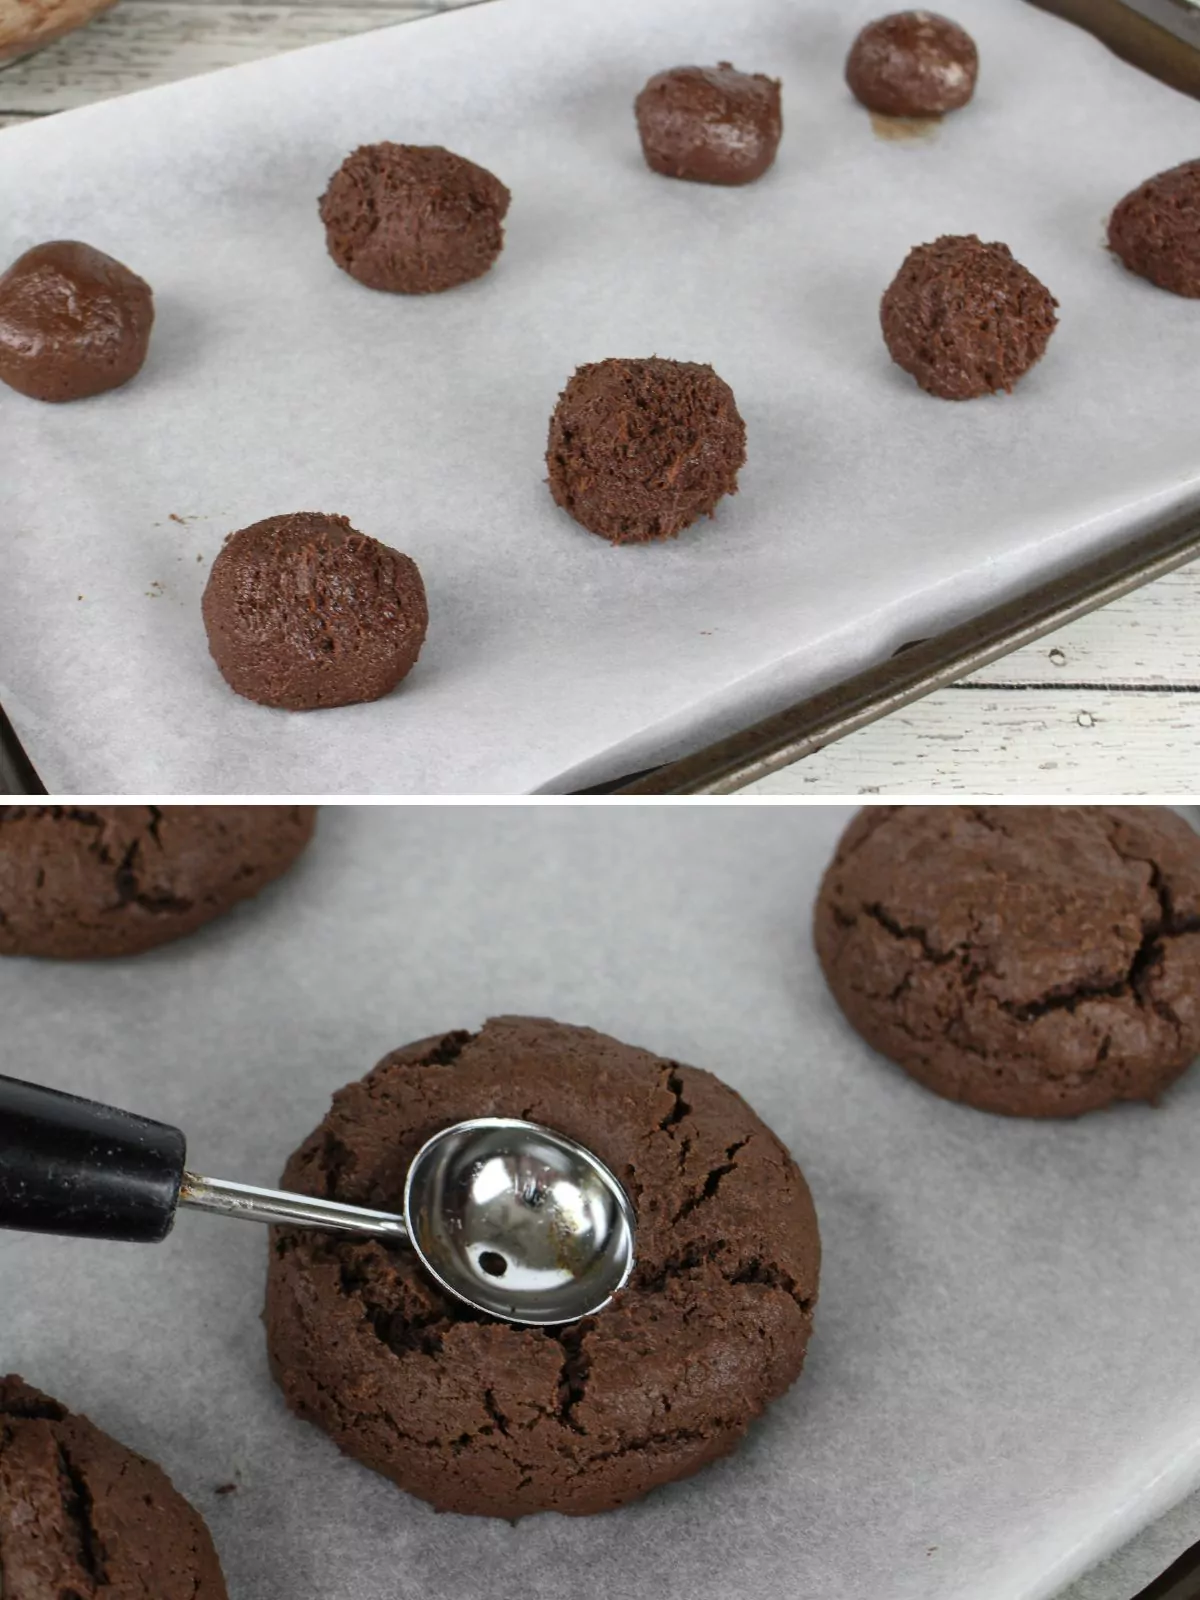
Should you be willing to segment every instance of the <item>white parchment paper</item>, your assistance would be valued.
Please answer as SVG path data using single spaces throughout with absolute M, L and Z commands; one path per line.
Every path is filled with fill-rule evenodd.
M 544 1515 L 518 1524 L 437 1515 L 339 1454 L 321 1432 L 290 1417 L 268 1376 L 259 1321 L 267 1239 L 256 1226 L 187 1215 L 162 1247 L 99 1245 L 0 1234 L 0 1370 L 14 1368 L 163 1463 L 210 1520 L 236 1600 L 555 1600 L 565 1595 L 633 1600 L 1041 1600 L 1200 1483 L 1199 1073 L 1192 1071 L 1159 1108 L 1129 1107 L 1063 1124 L 996 1119 L 936 1099 L 860 1044 L 826 994 L 809 944 L 808 919 L 819 876 L 847 814 L 835 808 L 432 808 L 327 810 L 308 860 L 261 900 L 174 948 L 106 965 L 0 962 L 3 1070 L 122 1104 L 184 1127 L 198 1170 L 268 1184 L 326 1108 L 330 1093 L 399 1043 L 510 1010 L 559 1016 L 717 1071 L 742 1091 L 792 1148 L 813 1185 L 826 1255 L 814 1338 L 804 1376 L 728 1461 L 616 1514 L 582 1521 Z
M 507 793 L 576 787 L 634 770 L 748 721 L 1099 547 L 1200 490 L 1195 404 L 1200 312 L 1126 274 L 1102 248 L 1106 214 L 1129 186 L 1200 149 L 1200 106 L 1120 63 L 1086 34 L 1014 0 L 960 0 L 955 14 L 978 38 L 984 66 L 976 102 L 918 144 L 881 141 L 841 80 L 846 45 L 879 0 L 503 0 L 77 111 L 0 137 L 0 259 L 46 237 L 79 236 L 127 261 L 155 286 L 159 316 L 147 370 L 122 392 L 57 409 L 0 391 L 0 695 L 51 792 Z M 267 711 L 234 697 L 209 662 L 198 604 L 209 566 L 228 531 L 295 508 L 334 511 L 417 558 L 431 595 L 432 629 L 417 671 L 385 703 L 308 715 Z M 547 420 L 563 382 L 584 361 L 649 353 L 711 362 L 733 387 L 749 428 L 742 491 L 706 523 L 666 546 L 613 549 L 556 510 L 543 481 Z M 382 138 L 444 144 L 495 169 L 514 192 L 504 256 L 485 280 L 445 295 L 407 299 L 364 290 L 328 260 L 315 200 L 350 147 Z M 878 329 L 878 298 L 913 243 L 968 230 L 1005 242 L 1061 299 L 1063 320 L 1044 361 L 1013 396 L 953 405 L 928 398 L 888 360 Z M 722 59 L 784 79 L 786 137 L 772 174 L 742 191 L 679 183 L 649 173 L 638 149 L 631 102 L 648 75 L 666 65 Z

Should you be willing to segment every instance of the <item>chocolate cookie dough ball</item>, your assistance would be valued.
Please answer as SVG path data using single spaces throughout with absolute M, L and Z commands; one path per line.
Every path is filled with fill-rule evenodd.
M 1057 302 L 1045 286 L 1015 259 L 1004 243 L 984 243 L 973 236 L 945 236 L 911 250 L 882 299 L 881 322 L 884 340 L 893 359 L 929 394 L 951 400 L 966 400 L 1002 390 L 1007 392 L 1041 358 L 1057 323 Z
M 29 249 L 0 278 L 0 380 L 26 396 L 48 402 L 64 402 L 93 396 L 125 384 L 141 369 L 147 353 L 154 314 L 151 287 L 121 263 L 84 243 L 57 240 Z
M 892 14 L 867 25 L 855 39 L 846 63 L 846 80 L 853 94 L 869 110 L 883 115 L 915 117 L 940 115 L 964 106 L 972 97 L 978 74 L 978 54 L 973 40 L 961 27 L 943 16 L 918 10 Z
M 673 537 L 703 515 L 712 516 L 721 496 L 736 493 L 738 472 L 745 461 L 745 427 L 730 388 L 706 365 L 653 358 L 642 360 L 608 360 L 579 367 L 564 389 L 551 419 L 547 457 L 550 489 L 556 502 L 584 527 L 618 545 Z
M 937 1094 L 987 1111 L 1022 1116 L 1072 1116 L 1122 1100 L 1155 1100 L 1200 1053 L 1200 836 L 1168 808 L 1087 806 L 971 807 L 895 806 L 863 810 L 845 832 L 822 884 L 815 911 L 815 941 L 826 980 L 849 1021 L 868 1042 Z
M 579 1516 L 616 1508 L 733 1450 L 751 1423 L 800 1373 L 812 1324 L 819 1265 L 818 1227 L 805 1180 L 784 1146 L 735 1092 L 710 1075 L 585 1029 L 536 1018 L 506 1017 L 397 1050 L 363 1080 L 336 1093 L 330 1113 L 287 1164 L 286 1186 L 367 1206 L 398 1209 L 407 1165 L 429 1135 L 461 1119 L 492 1115 L 528 1117 L 584 1143 L 621 1179 L 637 1211 L 637 1260 L 632 1279 L 608 1307 L 570 1326 L 541 1329 L 489 1321 L 438 1290 L 407 1251 L 289 1228 L 275 1233 L 268 1274 L 266 1325 L 271 1368 L 292 1410 L 326 1430 L 344 1451 L 441 1510 L 513 1518 L 548 1510 Z
M 0 1377 L 0 1594 L 21 1600 L 226 1600 L 226 1588 L 211 1537 L 203 1520 L 158 1467 L 99 1430 L 91 1422 L 13 1376 Z
M 427 600 L 419 570 L 410 557 L 356 531 L 345 517 L 305 512 L 269 518 L 230 535 L 213 565 L 201 604 L 210 652 L 224 679 L 238 693 L 263 705 L 299 711 L 369 701 L 390 693 L 410 671 L 419 656 L 428 624 Z
M 343 270 L 371 289 L 408 294 L 441 292 L 480 277 L 493 265 L 503 246 L 503 220 L 511 201 L 508 189 L 491 172 L 439 146 L 409 146 L 385 142 L 355 149 L 331 180 L 319 206 L 330 255 Z
M 1161 288 L 1181 296 L 1200 298 L 1200 161 L 1189 161 L 1152 177 L 1121 200 L 1112 213 L 1108 229 L 1108 245 L 1128 269 Z
M 635 113 L 646 163 L 655 171 L 670 177 L 711 184 L 738 185 L 755 181 L 773 164 L 782 133 L 781 86 L 777 80 L 758 74 L 745 74 L 723 61 L 715 68 L 681 67 L 652 76 L 637 98 Z
M 96 806 L 0 805 L 0 954 L 83 959 L 136 954 L 189 933 L 253 895 L 287 871 L 307 846 L 315 827 L 315 806 Z

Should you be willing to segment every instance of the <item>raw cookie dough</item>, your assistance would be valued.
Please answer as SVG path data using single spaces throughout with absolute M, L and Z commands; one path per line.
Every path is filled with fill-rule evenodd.
M 745 460 L 745 427 L 732 392 L 710 366 L 652 358 L 641 360 L 612 359 L 579 367 L 560 396 L 550 424 L 547 460 L 550 488 L 556 503 L 586 528 L 618 545 L 673 537 L 703 515 L 712 516 L 720 497 L 737 492 L 737 475 Z
M 853 94 L 866 108 L 881 115 L 911 117 L 940 115 L 964 106 L 972 97 L 978 74 L 978 54 L 973 40 L 961 27 L 944 17 L 926 11 L 918 10 L 893 13 L 865 26 L 854 41 L 846 63 L 846 80 Z
M 342 269 L 371 289 L 408 294 L 439 292 L 480 277 L 493 265 L 503 246 L 503 220 L 511 199 L 508 189 L 489 171 L 439 146 L 411 146 L 384 142 L 355 149 L 331 180 L 319 206 L 330 255 Z
M 159 1467 L 100 1431 L 90 1422 L 11 1375 L 0 1379 L 0 1593 L 8 1600 L 227 1600 L 225 1583 L 207 1526 Z
M 1147 180 L 1118 203 L 1109 220 L 1108 245 L 1128 269 L 1159 287 L 1184 297 L 1200 298 L 1200 159 L 1180 164 Z
M 913 805 L 867 808 L 848 826 L 822 884 L 815 910 L 815 944 L 826 979 L 848 1020 L 868 1042 L 938 1094 L 988 1111 L 1024 1116 L 1071 1116 L 1123 1100 L 1155 1100 L 1200 1053 L 1200 836 L 1168 808 L 1083 806 L 931 807 Z
M 64 402 L 93 396 L 125 384 L 141 369 L 147 353 L 154 313 L 151 287 L 121 263 L 88 245 L 73 241 L 53 241 L 26 251 L 0 278 L 0 381 L 29 397 L 49 402 Z
M 404 1251 L 297 1230 L 278 1230 L 271 1250 L 265 1323 L 272 1369 L 292 1409 L 327 1430 L 343 1450 L 440 1509 L 513 1518 L 547 1509 L 580 1516 L 611 1509 L 732 1451 L 753 1420 L 801 1371 L 817 1290 L 820 1239 L 808 1187 L 786 1149 L 737 1094 L 709 1073 L 671 1062 L 593 1031 L 536 1018 L 509 1017 L 396 1050 L 363 1080 L 335 1094 L 331 1112 L 288 1163 L 283 1182 L 290 1188 L 393 1211 L 401 1204 L 405 1168 L 427 1136 L 459 1119 L 502 1114 L 541 1122 L 590 1146 L 626 1186 L 638 1214 L 637 1262 L 632 1280 L 608 1308 L 573 1325 L 554 1329 L 521 1328 L 481 1317 L 439 1292 Z
M 1044 285 L 1017 261 L 1004 243 L 983 243 L 974 235 L 944 237 L 911 250 L 881 301 L 881 323 L 884 340 L 893 359 L 929 394 L 948 400 L 966 400 L 1002 390 L 1007 392 L 1041 357 L 1057 324 L 1057 302 Z
M 392 691 L 416 664 L 428 626 L 428 606 L 421 574 L 410 557 L 356 531 L 345 517 L 305 512 L 268 518 L 230 535 L 214 562 L 201 603 L 211 656 L 228 684 L 240 695 L 267 706 L 302 711 L 375 700 Z
M 27 804 L 0 806 L 0 955 L 85 958 L 135 954 L 187 934 L 258 892 L 292 865 L 312 837 L 317 808 L 309 806 L 204 805 L 188 806 L 64 806 Z
M 634 107 L 645 160 L 654 171 L 670 177 L 718 185 L 742 185 L 758 179 L 773 163 L 782 133 L 781 83 L 764 75 L 740 73 L 726 61 L 713 68 L 684 66 L 652 76 L 640 93 Z

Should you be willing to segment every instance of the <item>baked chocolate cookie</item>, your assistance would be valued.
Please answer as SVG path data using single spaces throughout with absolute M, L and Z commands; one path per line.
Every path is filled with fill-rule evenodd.
M 978 53 L 972 37 L 953 21 L 922 9 L 891 14 L 866 25 L 857 36 L 848 55 L 845 72 L 849 89 L 866 108 L 881 115 L 904 117 L 939 116 L 964 106 L 973 96 L 978 74 Z
M 578 368 L 560 396 L 550 424 L 547 459 L 549 485 L 555 502 L 586 528 L 617 545 L 671 538 L 702 516 L 712 516 L 721 497 L 737 492 L 737 475 L 745 460 L 745 427 L 731 389 L 709 366 L 654 357 L 641 360 L 610 359 Z
M 289 1228 L 273 1238 L 265 1321 L 272 1369 L 292 1410 L 321 1426 L 348 1453 L 440 1509 L 515 1518 L 547 1509 L 579 1516 L 614 1508 L 731 1451 L 754 1419 L 799 1376 L 811 1327 L 820 1259 L 817 1224 L 806 1182 L 785 1148 L 737 1094 L 709 1073 L 668 1061 L 588 1029 L 536 1018 L 509 1017 L 400 1049 L 336 1095 L 329 1115 L 289 1161 L 283 1181 L 293 1189 L 394 1211 L 401 1203 L 405 1169 L 421 1144 L 439 1128 L 470 1117 L 505 1114 L 538 1121 L 589 1145 L 623 1182 L 638 1212 L 637 1261 L 633 1277 L 608 1308 L 571 1326 L 539 1330 L 488 1320 L 439 1292 L 405 1252 Z
M 1200 298 L 1200 159 L 1180 164 L 1147 180 L 1118 203 L 1109 220 L 1108 246 L 1129 270 L 1159 287 L 1184 297 Z
M 231 534 L 213 564 L 201 602 L 211 657 L 232 690 L 260 704 L 290 710 L 308 710 L 377 700 L 395 689 L 416 664 L 428 627 L 428 608 L 422 577 L 413 559 L 354 529 L 345 517 L 304 512 L 270 518 Z
M 292 865 L 312 836 L 317 808 L 309 806 L 205 805 L 186 806 L 100 806 L 0 805 L 0 955 L 87 958 L 136 954 L 189 933 L 258 892 Z
M 357 148 L 330 181 L 319 205 L 330 255 L 343 270 L 371 289 L 408 294 L 441 292 L 480 277 L 489 270 L 503 248 L 503 220 L 512 198 L 506 186 L 489 171 L 439 146 L 409 146 L 386 142 Z
M 0 278 L 0 380 L 24 395 L 47 402 L 64 402 L 90 397 L 123 385 L 139 372 L 147 354 L 154 314 L 151 287 L 122 263 L 92 247 L 76 241 L 53 241 L 29 249 Z
M 929 394 L 949 400 L 966 400 L 1001 391 L 1007 392 L 1041 358 L 1057 323 L 1056 300 L 1039 280 L 1016 260 L 1003 243 L 985 243 L 971 236 L 945 236 L 911 250 L 881 301 L 881 328 L 890 356 Z
M 713 68 L 686 66 L 660 73 L 649 80 L 635 101 L 635 114 L 645 160 L 653 171 L 675 178 L 718 185 L 742 185 L 760 178 L 774 161 L 782 133 L 781 84 L 768 76 L 739 72 L 727 61 Z
M 0 1593 L 8 1600 L 226 1600 L 226 1587 L 207 1525 L 158 1467 L 15 1376 L 0 1377 Z
M 847 828 L 822 884 L 815 910 L 815 946 L 829 986 L 849 1021 L 867 1041 L 936 1093 L 986 1110 L 1020 1116 L 1072 1116 L 1122 1100 L 1155 1100 L 1200 1052 L 1200 836 L 1168 808 L 1083 806 L 981 807 L 894 806 L 866 809 Z

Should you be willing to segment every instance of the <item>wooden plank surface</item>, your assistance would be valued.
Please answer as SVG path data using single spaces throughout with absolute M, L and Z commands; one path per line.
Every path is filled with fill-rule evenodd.
M 767 780 L 752 792 L 797 795 L 955 793 L 1200 794 L 1200 567 L 1198 563 L 1092 616 Z M 117 7 L 74 35 L 0 71 L 0 128 L 77 105 L 348 34 L 411 19 L 478 0 L 295 0 L 288 4 L 230 4 L 225 0 L 121 0 Z

